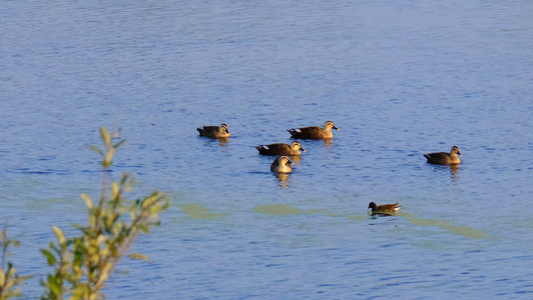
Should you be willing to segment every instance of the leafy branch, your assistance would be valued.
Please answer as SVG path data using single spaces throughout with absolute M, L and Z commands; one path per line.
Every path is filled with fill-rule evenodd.
M 0 231 L 1 260 L 0 269 L 0 300 L 9 299 L 13 297 L 20 297 L 21 293 L 20 288 L 15 288 L 22 284 L 26 280 L 31 276 L 20 276 L 16 275 L 16 270 L 12 263 L 8 262 L 6 266 L 6 256 L 9 255 L 8 250 L 9 246 L 19 247 L 20 243 L 19 241 L 7 238 L 7 225 L 5 225 L 1 233 Z
M 135 201 L 125 200 L 124 193 L 128 191 L 134 183 L 134 178 L 124 173 L 119 181 L 112 181 L 107 190 L 108 171 L 112 164 L 113 157 L 118 147 L 124 144 L 124 140 L 113 144 L 111 136 L 105 128 L 101 127 L 100 133 L 104 146 L 104 152 L 94 145 L 89 148 L 103 156 L 102 164 L 104 171 L 101 194 L 96 205 L 88 194 L 80 195 L 87 207 L 88 217 L 88 224 L 84 226 L 74 226 L 82 233 L 78 236 L 67 239 L 61 229 L 55 226 L 52 228 L 58 242 L 50 242 L 48 249 L 41 249 L 41 253 L 45 256 L 49 265 L 56 270 L 40 283 L 46 288 L 42 299 L 63 299 L 66 295 L 70 295 L 70 299 L 99 299 L 103 297 L 102 290 L 106 281 L 114 270 L 116 266 L 129 250 L 136 237 L 141 233 L 149 234 L 151 227 L 159 225 L 158 215 L 170 206 L 169 198 L 164 192 L 154 191 L 149 195 Z M 133 258 L 148 259 L 145 255 L 134 253 L 129 256 Z M 124 217 L 129 211 L 130 220 L 126 221 Z

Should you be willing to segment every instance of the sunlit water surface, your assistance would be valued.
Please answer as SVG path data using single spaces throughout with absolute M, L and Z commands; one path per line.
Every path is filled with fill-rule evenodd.
M 532 155 L 533 151 L 533 2 L 522 1 L 301 1 L 5 1 L 0 10 L 0 218 L 9 225 L 9 235 L 22 243 L 9 257 L 20 273 L 34 275 L 23 287 L 24 299 L 36 299 L 43 293 L 39 283 L 51 270 L 38 250 L 54 239 L 51 226 L 56 224 L 73 235 L 72 223 L 85 223 L 85 206 L 79 195 L 85 192 L 97 197 L 101 177 L 99 157 L 86 146 L 99 143 L 98 126 L 104 125 L 129 141 L 117 153 L 112 175 L 116 179 L 125 171 L 135 175 L 139 184 L 129 197 L 133 199 L 159 188 L 173 197 L 173 206 L 162 217 L 163 224 L 147 236 L 140 236 L 133 250 L 149 255 L 149 262 L 124 260 L 104 291 L 109 299 L 260 299 L 471 298 L 492 297 L 531 299 L 533 291 Z M 339 128 L 331 141 L 301 141 L 306 151 L 294 164 L 294 172 L 282 181 L 268 170 L 273 158 L 259 156 L 254 145 L 290 141 L 288 128 L 321 124 L 332 119 Z M 426 164 L 422 153 L 449 150 L 452 145 L 460 146 L 463 163 L 455 168 Z M 198 137 L 195 127 L 227 123 L 233 136 L 225 142 Z M 366 210 L 369 202 L 402 204 L 402 213 L 387 217 L 371 217 Z

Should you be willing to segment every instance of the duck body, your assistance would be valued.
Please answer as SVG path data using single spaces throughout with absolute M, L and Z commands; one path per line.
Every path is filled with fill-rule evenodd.
M 291 165 L 292 163 L 287 156 L 280 156 L 274 160 L 270 167 L 271 172 L 284 173 L 291 173 L 292 171 L 292 167 Z
M 291 135 L 292 138 L 299 139 L 330 139 L 333 137 L 331 129 L 340 130 L 336 127 L 332 121 L 326 121 L 323 128 L 316 126 L 305 127 L 289 129 L 288 131 Z
M 458 156 L 462 156 L 457 146 L 453 146 L 451 149 L 450 153 L 444 152 L 440 152 L 424 154 L 424 156 L 427 160 L 427 163 L 437 164 L 444 165 L 453 164 L 457 164 L 461 163 L 461 161 Z
M 373 214 L 374 213 L 387 212 L 394 212 L 398 211 L 401 207 L 398 203 L 391 204 L 387 204 L 377 205 L 376 203 L 372 202 L 370 202 L 368 208 L 368 209 L 372 209 Z
M 301 147 L 301 143 L 297 141 L 293 141 L 290 145 L 282 143 L 278 143 L 266 145 L 260 145 L 256 148 L 261 155 L 278 155 L 293 156 L 300 155 L 300 149 L 304 152 L 307 151 Z
M 231 133 L 228 131 L 228 127 L 227 124 L 223 123 L 219 126 L 203 126 L 203 128 L 197 128 L 198 133 L 199 132 L 200 136 L 203 136 L 213 138 L 223 138 L 230 137 Z

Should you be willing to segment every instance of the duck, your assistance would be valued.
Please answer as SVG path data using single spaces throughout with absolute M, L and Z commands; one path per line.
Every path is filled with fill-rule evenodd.
M 273 162 L 270 167 L 271 172 L 284 173 L 291 173 L 292 171 L 292 166 L 291 168 L 292 163 L 289 158 L 288 156 L 281 156 L 276 158 Z
M 424 154 L 425 158 L 427 159 L 427 163 L 437 164 L 444 165 L 453 164 L 457 164 L 461 163 L 461 161 L 457 155 L 462 156 L 457 146 L 452 146 L 450 153 L 444 152 L 440 152 Z
M 226 138 L 231 136 L 230 131 L 229 133 L 227 124 L 223 123 L 219 126 L 203 126 L 203 128 L 197 128 L 198 133 L 199 132 L 200 136 L 204 136 L 212 138 Z
M 266 145 L 260 145 L 256 148 L 261 155 L 277 155 L 296 156 L 301 154 L 300 150 L 306 152 L 302 147 L 299 141 L 293 141 L 290 145 L 283 143 L 277 143 Z
M 390 212 L 394 212 L 398 211 L 401 207 L 398 203 L 391 204 L 387 204 L 377 205 L 376 203 L 372 202 L 370 202 L 368 208 L 368 209 L 372 209 L 372 213 Z
M 331 129 L 339 130 L 332 121 L 326 121 L 323 128 L 317 126 L 305 127 L 289 129 L 288 131 L 291 135 L 292 138 L 299 139 L 330 139 L 333 137 Z

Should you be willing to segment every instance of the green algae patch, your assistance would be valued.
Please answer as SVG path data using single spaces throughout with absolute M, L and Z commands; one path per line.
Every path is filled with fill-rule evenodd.
M 254 212 L 256 212 L 274 215 L 285 215 L 298 214 L 302 214 L 303 212 L 299 209 L 290 205 L 284 204 L 274 204 L 270 205 L 261 205 L 257 206 L 254 208 Z
M 329 216 L 337 217 L 341 215 L 334 213 L 333 213 L 328 210 L 324 209 L 314 209 L 312 210 L 308 210 L 304 212 L 307 214 L 311 214 L 324 213 L 328 215 Z
M 452 233 L 461 235 L 468 238 L 475 239 L 479 239 L 484 238 L 487 236 L 483 232 L 472 228 L 461 226 L 451 226 L 451 227 L 447 229 Z
M 364 220 L 368 218 L 368 216 L 358 215 L 351 215 L 347 217 L 350 219 L 363 220 Z
M 421 226 L 436 226 L 449 231 L 451 233 L 461 235 L 467 238 L 474 239 L 479 239 L 488 237 L 483 232 L 469 227 L 454 225 L 450 222 L 439 220 L 430 220 L 417 218 L 411 215 L 412 214 L 401 213 L 401 215 L 407 217 L 405 218 L 413 224 Z
M 208 212 L 207 208 L 202 205 L 199 203 L 193 203 L 189 204 L 179 204 L 179 206 L 188 217 L 192 219 L 204 220 L 211 219 L 217 219 L 223 215 L 221 214 Z

